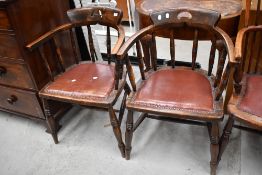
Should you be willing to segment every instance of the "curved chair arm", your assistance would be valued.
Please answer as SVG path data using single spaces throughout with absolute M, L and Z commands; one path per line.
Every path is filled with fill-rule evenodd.
M 125 42 L 117 53 L 117 58 L 120 60 L 124 59 L 129 49 L 133 46 L 136 41 L 140 39 L 147 34 L 153 31 L 151 31 L 154 27 L 154 25 L 151 25 L 147 27 L 140 30 L 133 35 Z
M 250 26 L 242 29 L 238 32 L 236 40 L 235 49 L 235 55 L 236 59 L 240 61 L 242 60 L 243 46 L 243 42 L 245 37 L 248 32 L 262 31 L 262 25 L 258 26 Z
M 224 40 L 226 47 L 229 59 L 229 62 L 232 63 L 239 63 L 239 61 L 240 60 L 236 59 L 235 54 L 235 48 L 231 38 L 230 38 L 228 34 L 218 27 L 215 27 L 215 29 L 223 40 Z
M 38 38 L 27 45 L 26 44 L 26 48 L 30 50 L 31 51 L 35 49 L 36 48 L 37 48 L 52 38 L 58 33 L 62 31 L 63 31 L 67 30 L 73 27 L 73 24 L 72 23 L 68 23 L 63 25 L 62 25 L 55 28 L 44 34 Z
M 112 48 L 111 55 L 117 55 L 117 53 L 120 48 L 124 43 L 125 39 L 125 32 L 123 27 L 121 26 L 117 26 L 117 28 L 119 35 L 118 39 L 114 47 Z

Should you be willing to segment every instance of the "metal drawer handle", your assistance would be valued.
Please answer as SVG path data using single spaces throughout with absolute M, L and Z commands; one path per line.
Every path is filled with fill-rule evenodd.
M 11 95 L 8 99 L 7 97 L 7 102 L 12 105 L 18 100 L 16 96 L 15 95 Z
M 6 68 L 0 66 L 0 77 L 5 74 L 6 74 L 7 71 Z

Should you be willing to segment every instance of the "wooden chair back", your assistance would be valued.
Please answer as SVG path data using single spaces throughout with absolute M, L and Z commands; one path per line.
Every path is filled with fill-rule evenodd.
M 41 59 L 42 59 L 48 73 L 50 80 L 54 81 L 55 74 L 52 70 L 52 65 L 49 64 L 49 58 L 47 58 L 45 53 L 47 52 L 46 43 L 51 42 L 52 48 L 48 48 L 54 53 L 55 53 L 53 59 L 55 59 L 57 64 L 61 71 L 61 72 L 65 72 L 67 67 L 63 58 L 63 54 L 60 48 L 63 44 L 62 42 L 57 40 L 57 35 L 63 35 L 64 32 L 70 32 L 70 39 L 74 54 L 74 60 L 75 64 L 79 64 L 80 60 L 78 47 L 74 31 L 76 27 L 86 27 L 88 32 L 88 42 L 92 62 L 94 62 L 98 59 L 95 50 L 93 36 L 90 26 L 98 24 L 106 27 L 106 38 L 107 54 L 108 64 L 110 64 L 112 60 L 115 56 L 119 48 L 124 41 L 124 37 L 125 37 L 123 28 L 120 25 L 121 20 L 123 15 L 121 10 L 115 8 L 94 6 L 92 7 L 80 8 L 69 10 L 67 13 L 69 18 L 71 22 L 58 27 L 50 31 L 31 43 L 26 46 L 31 51 L 37 48 L 39 54 Z M 113 48 L 111 48 L 111 39 L 110 28 L 114 28 L 117 32 L 118 35 L 118 39 Z

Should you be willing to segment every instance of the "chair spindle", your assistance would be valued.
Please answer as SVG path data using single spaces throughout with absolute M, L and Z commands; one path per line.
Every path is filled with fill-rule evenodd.
M 92 62 L 95 62 L 96 58 L 95 60 L 95 50 L 93 40 L 91 28 L 90 26 L 87 26 L 88 31 L 88 35 L 89 45 L 90 51 Z
M 198 30 L 196 29 L 194 33 L 193 47 L 192 50 L 192 70 L 196 69 L 195 68 L 195 64 L 197 55 L 198 45 Z
M 262 44 L 262 32 L 260 32 L 260 40 L 258 42 L 258 47 L 256 48 L 258 48 L 256 60 L 255 72 L 257 73 L 259 71 L 259 67 L 261 60 L 262 56 L 262 52 L 260 48 L 261 48 Z
M 126 65 L 128 76 L 129 74 L 129 78 L 133 91 L 136 91 L 136 85 L 134 73 L 131 63 L 128 57 L 128 55 L 126 55 L 125 58 Z
M 216 46 L 216 40 L 214 37 L 211 41 L 212 43 L 210 51 L 209 63 L 208 72 L 208 76 L 211 76 L 213 68 L 215 58 Z
M 258 0 L 256 12 L 255 22 L 255 26 L 256 25 L 260 24 L 258 23 L 260 15 L 261 10 L 260 9 L 261 4 L 261 0 Z
M 73 50 L 74 57 L 75 59 L 75 63 L 78 64 L 79 64 L 79 61 L 76 48 L 75 40 L 74 35 L 72 29 L 70 29 L 70 38 Z
M 51 69 L 47 60 L 45 54 L 43 50 L 43 47 L 39 47 L 38 50 L 39 53 L 41 58 L 44 62 L 45 67 L 49 76 L 52 82 L 53 80 L 54 82 L 54 77 L 52 73 Z
M 216 86 L 220 83 L 222 74 L 224 68 L 225 62 L 227 56 L 227 52 L 225 47 L 224 46 L 223 44 L 222 48 L 219 51 L 219 56 L 217 68 L 216 76 L 214 84 L 214 87 L 218 87 Z
M 137 41 L 136 44 L 136 48 L 138 60 L 140 72 L 142 79 L 143 80 L 145 80 L 144 65 L 142 54 L 142 51 L 141 46 L 139 41 Z
M 110 34 L 111 36 L 110 32 L 110 28 L 111 27 L 107 26 L 107 34 L 106 38 L 107 48 L 107 54 L 108 64 L 112 63 L 111 62 L 111 39 Z
M 252 71 L 252 67 L 254 59 L 254 54 L 255 50 L 254 47 L 256 39 L 257 32 L 256 31 L 251 35 L 250 42 L 251 40 L 250 44 L 249 48 L 250 46 L 249 52 L 250 50 L 249 58 L 246 58 L 249 60 L 248 67 L 248 73 L 251 73 Z
M 219 100 L 223 92 L 223 91 L 226 87 L 228 80 L 228 79 L 230 72 L 230 65 L 228 64 L 227 63 L 226 68 L 221 79 L 221 84 L 220 82 L 218 89 L 217 88 L 216 98 L 214 99 Z
M 65 72 L 65 67 L 64 60 L 62 56 L 60 48 L 58 46 L 57 41 L 54 37 L 52 40 L 54 44 L 56 53 L 58 58 L 58 61 L 59 65 L 63 72 Z
M 174 34 L 174 30 L 172 30 L 170 36 L 170 49 L 171 63 L 172 68 L 176 67 L 175 66 L 175 43 Z
M 150 49 L 151 53 L 150 51 L 151 55 L 151 63 L 155 72 L 157 69 L 157 51 L 156 44 L 155 33 L 153 33 L 152 36 L 152 45 Z

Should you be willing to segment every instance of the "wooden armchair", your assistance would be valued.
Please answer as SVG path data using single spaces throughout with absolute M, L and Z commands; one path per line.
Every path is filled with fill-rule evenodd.
M 229 102 L 228 107 L 228 111 L 230 115 L 221 138 L 219 158 L 219 161 L 228 143 L 232 128 L 234 124 L 234 120 L 240 121 L 242 123 L 261 132 L 262 130 L 262 91 L 261 93 L 262 85 L 262 78 L 261 73 L 262 69 L 261 64 L 262 53 L 261 49 L 262 41 L 257 38 L 258 35 L 262 36 L 262 25 L 258 26 L 250 26 L 239 31 L 236 42 L 236 58 L 242 61 L 238 66 L 234 73 L 234 92 Z
M 246 0 L 245 23 L 245 28 L 241 29 L 238 33 L 235 46 L 235 55 L 236 59 L 240 60 L 240 64 L 236 68 L 234 75 L 234 91 L 230 99 L 229 103 L 227 107 L 229 114 L 229 118 L 227 122 L 220 140 L 220 150 L 218 158 L 218 161 L 220 161 L 223 153 L 229 141 L 229 138 L 233 127 L 245 130 L 250 131 L 261 133 L 262 129 L 262 102 L 261 104 L 262 95 L 261 91 L 262 85 L 262 78 L 261 74 L 262 70 L 262 53 L 261 49 L 262 43 L 262 26 L 261 19 L 262 15 L 261 6 L 261 0 L 253 1 L 256 2 L 254 9 L 251 8 L 251 0 Z M 234 125 L 234 120 L 236 120 L 244 124 L 246 126 Z
M 234 46 L 229 36 L 216 25 L 221 15 L 214 11 L 199 9 L 192 9 L 182 8 L 177 9 L 152 13 L 151 18 L 154 24 L 143 29 L 134 34 L 121 48 L 117 54 L 118 60 L 125 60 L 130 81 L 133 89 L 127 99 L 127 104 L 128 113 L 126 125 L 125 141 L 126 145 L 126 159 L 130 159 L 131 145 L 133 133 L 142 121 L 146 118 L 150 118 L 162 120 L 175 121 L 198 124 L 207 125 L 210 136 L 210 142 L 211 158 L 210 165 L 212 174 L 216 174 L 217 159 L 219 148 L 219 122 L 223 120 L 223 103 L 222 94 L 227 84 L 230 68 L 235 65 L 236 61 L 234 58 Z M 184 28 L 194 30 L 194 38 L 192 51 L 192 67 L 175 67 L 175 40 L 176 28 Z M 170 46 L 166 47 L 171 56 L 171 66 L 161 67 L 157 67 L 156 61 L 157 55 L 156 42 L 155 35 L 160 29 L 170 33 Z M 210 35 L 212 45 L 210 51 L 208 70 L 196 69 L 195 66 L 198 48 L 198 38 L 201 30 Z M 142 56 L 141 43 L 141 38 L 148 34 L 152 35 L 152 41 L 153 45 L 151 53 L 153 53 L 150 59 L 153 66 L 152 70 L 144 71 L 144 64 Z M 136 43 L 141 78 L 136 84 L 136 82 L 127 52 Z M 217 71 L 215 77 L 212 73 L 215 56 L 216 48 L 219 48 L 219 54 Z M 134 110 L 142 113 L 134 125 L 133 119 Z M 226 65 L 227 53 L 229 58 Z
M 117 118 L 113 106 L 117 100 L 123 89 L 125 90 L 124 101 L 127 95 L 130 91 L 125 79 L 126 75 L 125 71 L 121 70 L 117 61 L 115 64 L 111 63 L 120 47 L 123 43 L 125 38 L 124 31 L 120 24 L 122 16 L 122 10 L 104 7 L 89 7 L 85 8 L 82 8 L 70 10 L 67 13 L 71 22 L 56 28 L 45 34 L 26 46 L 31 51 L 36 50 L 39 54 L 39 59 L 42 59 L 50 78 L 50 82 L 40 91 L 40 96 L 43 102 L 47 123 L 52 135 L 54 142 L 58 144 L 57 131 L 58 124 L 54 118 L 52 111 L 52 101 L 58 101 L 80 105 L 88 107 L 95 107 L 105 109 L 109 112 L 111 124 L 122 155 L 124 158 L 125 152 L 125 146 L 122 140 L 122 136 L 120 128 L 120 123 L 124 114 L 125 102 L 122 103 L 119 115 L 119 121 Z M 90 25 L 95 25 L 97 24 L 102 25 L 107 27 L 107 33 L 106 37 L 107 47 L 107 54 L 108 62 L 100 61 L 99 63 L 96 59 L 96 54 Z M 82 26 L 86 27 L 88 32 L 89 45 L 90 53 L 92 61 L 79 62 L 78 53 L 74 35 L 74 28 Z M 65 32 L 70 33 L 71 39 L 71 45 L 74 50 L 75 62 L 73 66 L 66 68 L 64 62 L 63 55 L 57 41 L 56 36 L 64 33 Z M 56 60 L 61 69 L 61 73 L 55 76 L 51 70 L 52 65 L 49 65 L 48 59 L 45 55 L 45 43 L 51 42 L 53 46 L 51 49 Z M 111 27 L 118 31 L 118 39 L 114 47 L 111 49 L 110 29 Z

